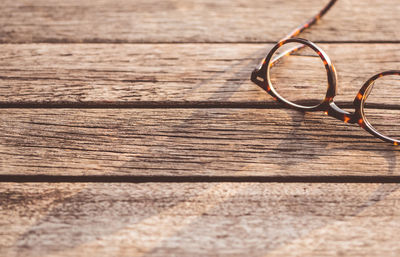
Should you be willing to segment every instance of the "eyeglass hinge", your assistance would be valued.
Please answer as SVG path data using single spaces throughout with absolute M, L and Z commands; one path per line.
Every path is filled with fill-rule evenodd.
M 265 90 L 267 90 L 267 84 L 265 78 L 266 74 L 266 70 L 264 66 L 261 66 L 261 67 L 254 70 L 253 71 L 251 75 L 251 81 L 260 87 Z

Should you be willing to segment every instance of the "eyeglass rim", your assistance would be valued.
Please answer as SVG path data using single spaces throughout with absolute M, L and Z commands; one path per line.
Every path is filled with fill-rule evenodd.
M 369 122 L 364 110 L 365 104 L 368 97 L 368 91 L 372 90 L 375 82 L 379 79 L 386 76 L 391 76 L 395 75 L 400 76 L 400 70 L 387 70 L 389 71 L 384 71 L 374 75 L 365 82 L 357 94 L 353 103 L 355 108 L 355 112 L 359 114 L 360 119 L 358 123 L 363 128 L 371 134 L 379 138 L 384 141 L 391 143 L 395 145 L 400 145 L 400 140 L 395 139 L 384 135 L 381 133 Z
M 266 89 L 268 93 L 281 102 L 294 108 L 310 111 L 315 110 L 320 110 L 322 106 L 324 106 L 331 101 L 336 94 L 337 90 L 337 76 L 336 71 L 328 55 L 318 46 L 314 43 L 306 39 L 300 38 L 288 38 L 280 41 L 271 49 L 266 58 L 265 61 L 266 70 L 265 77 L 267 83 L 267 87 Z M 294 103 L 286 99 L 279 94 L 274 87 L 270 77 L 271 62 L 274 55 L 279 48 L 288 43 L 299 43 L 305 46 L 310 48 L 317 53 L 323 62 L 327 73 L 327 91 L 324 98 L 320 103 L 312 106 L 307 106 Z

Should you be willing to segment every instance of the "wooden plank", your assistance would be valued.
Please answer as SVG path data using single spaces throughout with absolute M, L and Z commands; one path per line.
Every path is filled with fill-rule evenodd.
M 287 109 L 0 109 L 0 143 L 1 175 L 118 175 L 191 176 L 196 175 L 219 176 L 384 176 L 397 175 L 399 153 L 398 148 L 373 137 L 355 125 L 346 124 L 328 117 L 321 113 L 304 113 Z
M 98 103 L 128 103 L 139 104 L 145 102 L 172 103 L 204 102 L 217 104 L 250 102 L 254 104 L 273 102 L 272 98 L 250 81 L 250 74 L 271 45 L 259 44 L 237 44 L 233 45 L 221 44 L 133 44 L 126 45 L 88 44 L 29 44 L 27 45 L 2 45 L 0 52 L 0 100 L 3 104 L 21 102 L 41 103 L 45 102 Z M 338 71 L 339 78 L 337 102 L 352 102 L 362 84 L 371 76 L 384 70 L 400 69 L 400 44 L 322 44 L 321 46 L 331 57 Z M 306 58 L 303 65 L 298 67 L 299 73 L 310 74 Z M 316 78 L 310 75 L 307 79 L 312 83 Z M 395 97 L 400 95 L 389 91 Z M 301 94 L 307 94 L 306 90 Z
M 242 256 L 246 254 L 257 256 L 334 256 L 341 255 L 364 256 L 397 256 L 400 252 L 399 239 L 400 210 L 398 206 L 400 198 L 399 184 L 315 184 L 205 183 L 161 184 L 157 183 L 141 184 L 103 184 L 99 183 L 79 184 L 26 184 L 2 183 L 0 189 L 0 215 L 2 219 L 0 227 L 0 255 L 5 256 L 160 256 Z
M 317 13 L 328 0 L 290 1 L 260 0 L 247 1 L 241 0 L 230 1 L 226 0 L 215 1 L 203 0 L 173 0 L 160 2 L 156 0 L 96 0 L 83 2 L 76 0 L 62 2 L 48 0 L 22 1 L 3 0 L 0 21 L 0 42 L 7 43 L 51 42 L 217 42 L 275 42 Z M 400 20 L 397 0 L 366 0 L 362 1 L 352 0 L 340 0 L 313 31 L 302 35 L 316 41 L 400 41 L 400 34 L 396 31 Z

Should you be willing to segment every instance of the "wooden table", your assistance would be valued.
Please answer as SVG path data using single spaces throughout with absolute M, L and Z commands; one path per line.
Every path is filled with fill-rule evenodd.
M 0 256 L 328 256 L 332 255 L 379 256 L 400 256 L 400 231 L 399 148 L 377 140 L 356 126 L 342 123 L 319 113 L 302 113 L 286 109 L 249 81 L 250 72 L 274 43 L 323 7 L 323 1 L 227 0 L 130 0 L 57 1 L 53 0 L 3 0 L 0 15 L 0 161 Z M 330 13 L 311 30 L 301 36 L 319 43 L 331 57 L 339 73 L 339 102 L 350 103 L 364 81 L 377 72 L 400 68 L 399 0 L 339 0 Z

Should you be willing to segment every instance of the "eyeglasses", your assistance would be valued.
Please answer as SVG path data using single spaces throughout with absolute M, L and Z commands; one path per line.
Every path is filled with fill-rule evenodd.
M 384 133 L 380 133 L 368 120 L 365 110 L 366 102 L 376 82 L 387 76 L 400 76 L 400 70 L 389 70 L 375 75 L 366 81 L 357 94 L 353 102 L 354 112 L 349 112 L 340 108 L 335 104 L 334 100 L 337 90 L 337 75 L 336 70 L 329 57 L 322 49 L 312 42 L 306 39 L 298 38 L 293 38 L 315 23 L 332 7 L 336 0 L 331 0 L 320 12 L 320 13 L 291 33 L 273 47 L 257 69 L 254 70 L 251 76 L 252 81 L 271 95 L 276 100 L 292 108 L 303 111 L 321 111 L 330 116 L 348 123 L 357 124 L 374 136 L 395 145 L 399 145 L 400 141 Z M 319 63 L 322 61 L 323 75 L 328 84 L 327 91 L 319 92 L 320 99 L 312 97 L 298 101 L 286 96 L 291 95 L 290 90 L 294 91 L 296 95 L 314 96 L 321 87 L 315 86 L 306 89 L 302 84 L 307 83 L 307 79 L 301 80 L 295 69 L 285 73 L 273 73 L 272 71 L 278 67 L 284 68 L 291 58 L 302 56 L 312 60 L 313 64 L 317 58 Z M 288 73 L 296 79 L 284 87 L 276 86 L 277 76 L 284 80 Z M 307 70 L 310 61 L 300 63 L 300 65 L 305 67 L 299 67 L 302 71 Z M 309 52 L 305 55 L 298 55 L 305 50 Z M 273 74 L 278 74 L 275 78 Z M 306 77 L 312 74 L 306 74 Z

